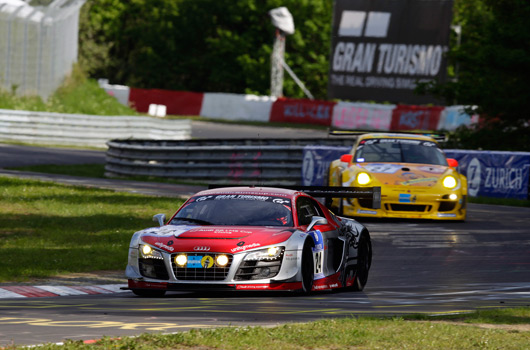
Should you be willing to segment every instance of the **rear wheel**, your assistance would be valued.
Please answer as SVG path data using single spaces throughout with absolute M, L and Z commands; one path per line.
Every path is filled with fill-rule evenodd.
M 301 268 L 302 282 L 302 293 L 310 293 L 312 289 L 313 285 L 314 277 L 314 264 L 312 248 L 311 244 L 309 242 L 305 242 L 302 254 Z
M 136 289 L 132 289 L 132 292 L 136 295 L 142 297 L 161 297 L 165 295 L 166 291 L 164 290 L 156 290 Z
M 369 271 L 371 265 L 372 255 L 372 248 L 370 238 L 367 234 L 363 233 L 360 238 L 358 249 L 358 253 L 356 270 L 354 283 L 351 290 L 358 291 L 362 291 L 367 283 Z

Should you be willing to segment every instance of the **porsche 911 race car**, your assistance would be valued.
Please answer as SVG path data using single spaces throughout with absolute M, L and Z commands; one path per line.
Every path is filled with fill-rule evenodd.
M 330 207 L 337 208 L 339 214 L 351 217 L 363 217 L 416 218 L 446 220 L 466 220 L 467 178 L 457 171 L 458 163 L 455 159 L 447 159 L 435 139 L 424 135 L 389 133 L 370 133 L 360 135 L 350 153 L 344 155 L 330 164 L 328 178 L 328 186 L 381 186 L 381 207 L 377 209 L 370 208 L 363 199 L 335 199 Z
M 307 188 L 303 190 L 262 187 L 232 187 L 204 190 L 191 197 L 167 222 L 164 214 L 158 214 L 153 217 L 160 225 L 134 233 L 130 243 L 126 273 L 129 289 L 138 296 L 163 296 L 167 291 L 216 289 L 223 290 L 256 291 L 271 290 L 307 292 L 340 288 L 360 291 L 366 285 L 372 258 L 372 246 L 368 229 L 355 220 L 336 216 L 308 193 L 314 190 L 315 195 L 363 198 L 377 206 L 379 192 L 374 188 L 352 189 Z

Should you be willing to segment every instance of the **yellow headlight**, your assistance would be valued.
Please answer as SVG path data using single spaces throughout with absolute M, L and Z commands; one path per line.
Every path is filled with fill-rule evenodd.
M 221 267 L 223 267 L 227 265 L 229 260 L 227 256 L 225 255 L 218 255 L 216 259 L 216 264 Z
M 365 185 L 371 182 L 371 179 L 369 174 L 365 172 L 360 172 L 357 176 L 356 181 L 357 179 L 357 183 L 361 185 Z
M 455 177 L 450 175 L 444 178 L 442 183 L 445 188 L 451 189 L 456 187 L 457 185 L 457 181 Z
M 268 255 L 272 257 L 277 255 L 279 250 L 279 248 L 277 247 L 272 247 L 268 248 Z
M 175 257 L 175 263 L 180 267 L 184 267 L 186 265 L 187 261 L 187 256 L 184 254 L 180 254 Z
M 142 249 L 142 253 L 145 255 L 150 255 L 152 253 L 152 249 L 151 247 L 147 245 L 143 245 L 141 249 Z

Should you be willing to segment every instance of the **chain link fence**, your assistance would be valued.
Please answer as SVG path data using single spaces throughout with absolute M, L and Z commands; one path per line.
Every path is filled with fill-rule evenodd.
M 47 6 L 32 7 L 28 3 L 18 0 L 0 0 L 0 88 L 15 92 L 20 95 L 39 95 L 45 100 L 60 86 L 64 79 L 71 71 L 73 63 L 77 62 L 79 11 L 85 0 L 55 0 Z

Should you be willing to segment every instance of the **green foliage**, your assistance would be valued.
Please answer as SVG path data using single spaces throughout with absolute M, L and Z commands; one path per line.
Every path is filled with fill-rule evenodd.
M 448 54 L 453 66 L 454 80 L 444 84 L 433 83 L 427 86 L 423 86 L 424 90 L 445 98 L 448 104 L 459 104 L 478 107 L 473 111 L 478 113 L 486 120 L 478 129 L 471 132 L 460 130 L 457 134 L 463 148 L 503 149 L 525 151 L 530 151 L 530 127 L 527 123 L 530 119 L 530 91 L 527 86 L 530 69 L 530 20 L 530 3 L 526 0 L 455 0 L 455 23 L 462 26 L 461 46 L 454 45 Z
M 294 16 L 296 33 L 286 39 L 286 61 L 316 97 L 325 98 L 326 92 L 331 26 L 332 0 L 285 0 L 249 0 L 229 1 L 207 0 L 137 0 L 126 2 L 115 0 L 89 0 L 83 7 L 80 22 L 80 63 L 93 78 L 108 78 L 111 82 L 142 88 L 157 88 L 175 90 L 268 94 L 270 86 L 270 58 L 275 32 L 267 12 L 275 7 L 286 6 Z M 284 89 L 286 97 L 304 97 L 303 93 L 286 74 Z

